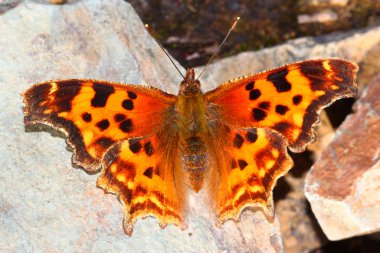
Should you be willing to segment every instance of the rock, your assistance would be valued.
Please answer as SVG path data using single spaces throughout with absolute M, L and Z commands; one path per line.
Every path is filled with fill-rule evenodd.
M 0 15 L 17 6 L 21 1 L 22 0 L 0 0 Z
M 207 84 L 214 89 L 218 84 L 237 77 L 247 75 L 276 67 L 293 62 L 307 59 L 311 59 L 333 57 L 348 59 L 358 63 L 366 56 L 368 52 L 380 42 L 380 26 L 376 26 L 371 28 L 353 31 L 345 33 L 336 33 L 315 38 L 311 37 L 305 37 L 289 41 L 282 45 L 270 48 L 263 49 L 256 52 L 244 52 L 228 58 L 223 59 L 209 66 L 202 76 L 201 81 L 203 85 Z M 196 68 L 198 74 L 202 67 Z
M 74 169 L 70 161 L 73 152 L 68 151 L 63 139 L 56 136 L 56 132 L 39 131 L 24 128 L 21 98 L 20 94 L 33 84 L 51 79 L 90 78 L 155 86 L 176 95 L 181 78 L 163 52 L 145 30 L 143 24 L 130 5 L 120 0 L 89 0 L 65 5 L 40 4 L 28 1 L 9 9 L 0 16 L 0 49 L 2 53 L 0 59 L 0 104 L 2 108 L 0 130 L 0 163 L 2 170 L 0 174 L 0 238 L 0 252 L 52 251 L 83 251 L 102 252 L 110 250 L 124 252 L 209 252 L 224 251 L 247 252 L 283 252 L 278 219 L 270 224 L 261 212 L 243 211 L 240 223 L 229 221 L 217 229 L 212 222 L 203 216 L 190 218 L 188 230 L 182 231 L 173 225 L 161 230 L 153 217 L 137 221 L 132 237 L 125 236 L 122 227 L 123 209 L 114 195 L 106 194 L 95 186 L 98 175 L 88 175 L 82 170 Z M 212 88 L 205 85 L 206 90 Z
M 334 140 L 323 153 L 307 175 L 305 183 L 305 193 L 315 215 L 324 232 L 330 240 L 338 240 L 354 236 L 380 231 L 380 162 L 379 158 L 380 148 L 380 103 L 378 97 L 380 93 L 380 74 L 369 84 L 361 98 L 355 106 L 355 114 L 349 116 L 339 129 Z
M 301 4 L 302 3 L 311 7 L 315 7 L 326 6 L 344 7 L 348 5 L 349 0 L 302 0 Z
M 324 23 L 333 22 L 337 20 L 338 19 L 338 15 L 332 10 L 328 9 L 312 14 L 306 14 L 298 15 L 297 19 L 299 24 L 312 23 Z
M 215 87 L 221 83 L 236 77 L 250 74 L 279 66 L 296 61 L 315 58 L 334 57 L 346 58 L 358 63 L 367 58 L 379 44 L 380 40 L 380 26 L 373 28 L 344 33 L 337 33 L 325 36 L 314 38 L 302 38 L 290 41 L 282 45 L 265 49 L 255 52 L 244 52 L 234 56 L 216 62 L 208 67 L 201 79 L 201 83 Z M 284 179 L 286 187 L 281 188 L 279 192 L 288 186 L 290 192 L 283 199 L 279 200 L 275 203 L 276 210 L 281 224 L 282 237 L 285 249 L 287 253 L 308 252 L 324 244 L 326 240 L 314 217 L 309 210 L 309 206 L 303 192 L 304 176 L 292 176 L 293 168 L 290 173 Z M 317 139 L 315 143 L 309 145 L 307 148 L 313 152 L 313 157 L 319 157 L 324 148 L 327 147 L 334 137 L 335 133 L 325 114 L 322 112 L 321 117 L 321 121 L 316 133 Z M 377 65 L 377 58 L 372 57 L 366 61 L 366 65 Z M 375 71 L 371 71 L 367 74 L 366 68 L 362 68 L 360 72 L 366 72 L 366 77 L 372 76 Z M 308 165 L 301 164 L 298 166 L 305 166 L 300 170 L 305 171 Z M 198 67 L 195 72 L 200 72 L 203 67 Z
M 372 47 L 365 55 L 360 65 L 361 69 L 358 74 L 358 80 L 360 80 L 360 83 L 364 84 L 368 84 L 379 72 L 380 66 L 380 61 L 377 59 L 380 59 L 380 43 L 378 43 Z M 360 94 L 362 93 L 364 88 L 365 88 L 363 84 L 358 87 L 360 88 L 359 92 Z

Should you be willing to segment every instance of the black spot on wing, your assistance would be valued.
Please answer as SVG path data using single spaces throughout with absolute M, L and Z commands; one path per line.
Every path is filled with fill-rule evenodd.
M 151 179 L 153 175 L 153 167 L 149 167 L 144 171 L 143 175 Z
M 142 147 L 139 141 L 137 140 L 132 140 L 134 139 L 130 140 L 129 141 L 129 149 L 134 153 L 138 153 L 141 149 Z
M 240 170 L 242 170 L 249 164 L 244 160 L 239 159 L 238 162 L 238 163 Z
M 92 119 L 92 115 L 90 113 L 86 112 L 82 114 L 82 119 L 86 122 L 91 122 Z
M 252 119 L 255 121 L 261 121 L 265 119 L 267 115 L 265 111 L 261 109 L 257 108 L 254 108 L 252 111 Z
M 286 113 L 289 109 L 287 106 L 283 105 L 276 105 L 275 110 L 277 111 L 275 112 L 281 115 L 285 115 Z
M 258 99 L 261 95 L 261 94 L 260 90 L 256 89 L 252 90 L 251 90 L 249 94 L 249 98 L 250 100 L 254 100 Z
M 137 97 L 136 93 L 129 91 L 127 93 L 129 98 L 132 99 L 136 99 Z
M 96 125 L 99 129 L 99 130 L 103 131 L 107 129 L 110 125 L 109 121 L 107 119 L 103 119 L 105 120 L 102 120 L 96 123 Z
M 296 95 L 291 99 L 293 100 L 293 104 L 296 105 L 298 105 L 302 100 L 302 95 Z
M 286 92 L 290 90 L 291 88 L 291 84 L 287 81 L 286 77 L 288 73 L 288 69 L 285 68 L 285 69 L 280 70 L 271 74 L 267 77 L 267 80 L 273 83 L 278 93 L 279 92 Z
M 248 92 L 248 90 L 252 90 L 254 87 L 254 82 L 251 82 L 249 83 L 245 86 L 246 91 L 247 90 Z
M 127 99 L 122 102 L 122 107 L 127 110 L 133 110 L 134 107 L 133 102 L 132 100 Z
M 152 145 L 150 141 L 149 141 L 145 143 L 144 146 L 144 150 L 147 156 L 151 156 L 154 152 L 153 146 Z
M 259 103 L 258 107 L 264 110 L 265 110 L 269 109 L 270 105 L 270 102 L 266 101 Z
M 244 140 L 242 136 L 238 134 L 236 134 L 234 139 L 233 144 L 236 148 L 241 148 L 242 144 L 243 144 Z
M 126 133 L 128 133 L 132 131 L 133 127 L 133 125 L 131 119 L 127 119 L 123 121 L 119 124 L 120 131 L 121 130 Z
M 111 94 L 114 93 L 114 88 L 111 86 L 112 85 L 95 83 L 93 86 L 94 92 L 95 90 L 95 95 L 91 101 L 91 105 L 94 107 L 103 107 L 105 106 L 108 99 Z
M 117 114 L 114 116 L 114 120 L 117 122 L 118 122 L 122 121 L 126 119 L 126 116 L 123 114 Z
M 252 143 L 256 142 L 257 138 L 258 139 L 257 131 L 256 129 L 252 129 L 252 130 L 247 131 L 246 138 L 249 143 Z

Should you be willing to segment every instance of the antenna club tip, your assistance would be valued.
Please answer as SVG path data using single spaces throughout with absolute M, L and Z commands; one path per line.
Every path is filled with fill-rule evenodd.
M 240 21 L 240 16 L 236 17 L 237 22 L 239 19 Z

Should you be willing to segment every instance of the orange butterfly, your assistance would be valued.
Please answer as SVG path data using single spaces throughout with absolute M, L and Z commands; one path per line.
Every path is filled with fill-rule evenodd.
M 192 68 L 187 70 L 185 79 L 181 82 L 178 97 L 151 87 L 113 83 L 105 81 L 76 79 L 51 81 L 34 85 L 23 94 L 25 106 L 25 125 L 42 123 L 64 131 L 68 137 L 68 144 L 74 148 L 73 162 L 89 172 L 102 171 L 96 184 L 107 192 L 115 193 L 123 203 L 125 211 L 124 226 L 126 233 L 131 236 L 134 222 L 140 217 L 156 216 L 162 228 L 170 223 L 185 228 L 189 191 L 205 191 L 210 201 L 210 206 L 220 223 L 230 219 L 238 219 L 241 212 L 245 207 L 260 207 L 269 218 L 273 216 L 272 191 L 278 178 L 285 174 L 292 166 L 292 161 L 287 152 L 287 147 L 296 152 L 302 152 L 307 144 L 314 139 L 312 128 L 317 121 L 319 111 L 337 99 L 354 96 L 357 91 L 356 79 L 357 65 L 341 59 L 322 59 L 299 62 L 261 73 L 235 79 L 222 84 L 217 88 L 204 94 Z

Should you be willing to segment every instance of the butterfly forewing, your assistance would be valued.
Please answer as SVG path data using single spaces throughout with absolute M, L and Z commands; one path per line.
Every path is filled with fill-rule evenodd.
M 312 126 L 318 119 L 318 112 L 323 108 L 339 98 L 355 96 L 356 92 L 355 76 L 358 68 L 355 64 L 348 61 L 336 59 L 323 59 L 299 62 L 268 71 L 230 81 L 223 84 L 216 89 L 205 94 L 206 100 L 218 110 L 222 121 L 233 127 L 259 127 L 271 129 L 283 135 L 289 143 L 289 147 L 295 151 L 302 151 L 306 144 L 313 139 Z
M 86 80 L 61 80 L 37 84 L 24 93 L 25 110 L 25 116 L 24 120 L 26 125 L 40 123 L 50 125 L 67 133 L 69 143 L 74 149 L 74 162 L 89 171 L 96 171 L 99 167 L 103 156 L 107 149 L 120 140 L 152 134 L 162 127 L 164 121 L 168 116 L 168 112 L 174 105 L 175 97 L 156 89 L 132 85 L 122 85 L 104 81 Z

